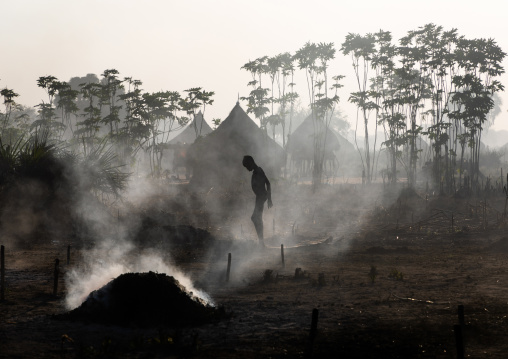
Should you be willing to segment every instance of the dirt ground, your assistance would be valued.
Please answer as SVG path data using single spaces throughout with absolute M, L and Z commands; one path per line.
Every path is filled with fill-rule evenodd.
M 167 254 L 170 261 L 187 274 L 230 315 L 228 319 L 199 326 L 139 328 L 133 325 L 124 327 L 58 319 L 56 315 L 65 313 L 65 273 L 79 265 L 87 244 L 72 243 L 70 264 L 65 263 L 67 244 L 63 241 L 51 241 L 16 249 L 6 248 L 6 282 L 5 301 L 0 302 L 0 358 L 365 358 L 457 358 L 454 325 L 459 324 L 458 305 L 464 305 L 465 324 L 462 328 L 466 358 L 506 358 L 508 347 L 508 234 L 501 215 L 506 199 L 502 194 L 463 199 L 403 191 L 374 196 L 357 185 L 329 187 L 313 202 L 298 198 L 302 191 L 296 189 L 291 196 L 278 195 L 274 185 L 274 210 L 265 212 L 266 249 L 258 246 L 248 225 L 250 213 L 236 209 L 237 201 L 229 201 L 225 193 L 216 194 L 230 214 L 219 218 L 192 215 L 192 211 L 201 211 L 211 200 L 180 208 L 174 207 L 179 200 L 173 196 L 159 196 L 153 202 L 157 213 L 164 212 L 174 225 L 184 224 L 207 231 L 211 235 L 206 245 L 171 246 Z M 54 258 L 61 258 L 60 278 L 57 296 L 52 295 Z M 145 206 L 143 212 L 150 220 L 144 222 L 145 235 L 153 228 L 164 228 Z M 230 281 L 226 282 L 227 253 L 232 255 Z M 317 331 L 311 332 L 312 312 L 318 310 Z M 281 257 L 280 244 L 284 244 L 284 266 Z M 301 276 L 295 277 L 296 268 L 301 268 Z

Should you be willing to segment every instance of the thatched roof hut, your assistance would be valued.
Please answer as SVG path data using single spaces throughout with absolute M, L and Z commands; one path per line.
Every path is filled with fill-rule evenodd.
M 314 141 L 315 131 L 312 117 L 309 116 L 300 124 L 290 136 L 287 146 L 287 150 L 291 155 L 292 160 L 297 161 L 303 160 L 308 161 L 313 161 L 314 157 Z M 327 128 L 325 138 L 325 161 L 335 159 L 334 151 L 338 151 L 341 147 L 338 139 L 335 133 L 329 128 Z
M 188 149 L 188 159 L 193 169 L 192 185 L 229 185 L 233 183 L 248 180 L 249 174 L 242 165 L 243 155 L 251 155 L 259 166 L 263 168 L 268 178 L 276 177 L 285 163 L 285 151 L 263 131 L 257 125 L 237 103 L 228 116 L 217 129 L 205 137 L 199 139 Z
M 168 142 L 169 158 L 172 158 L 172 164 L 173 170 L 179 167 L 188 167 L 186 154 L 189 147 L 196 139 L 207 135 L 212 132 L 212 129 L 204 119 L 202 112 L 200 111 L 189 124 L 176 136 Z
M 212 132 L 212 129 L 204 119 L 202 112 L 201 111 L 195 116 L 194 120 L 189 123 L 179 134 L 169 141 L 170 145 L 182 144 L 182 145 L 194 143 L 197 137 L 207 135 Z

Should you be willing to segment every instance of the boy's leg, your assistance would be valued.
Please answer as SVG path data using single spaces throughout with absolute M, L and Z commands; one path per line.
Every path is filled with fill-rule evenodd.
M 264 198 L 256 197 L 256 203 L 254 211 L 252 215 L 251 219 L 253 222 L 257 233 L 259 241 L 263 241 L 263 222 L 262 217 L 265 199 Z

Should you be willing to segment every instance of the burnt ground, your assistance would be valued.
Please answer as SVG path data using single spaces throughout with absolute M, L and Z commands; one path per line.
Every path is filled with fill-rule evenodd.
M 73 243 L 70 264 L 65 264 L 66 246 L 63 241 L 41 241 L 27 248 L 6 249 L 6 300 L 0 303 L 0 358 L 150 358 L 154 357 L 219 358 L 370 358 L 456 358 L 454 327 L 458 323 L 457 306 L 463 304 L 465 316 L 464 336 L 466 357 L 475 358 L 505 358 L 508 348 L 508 235 L 501 216 L 505 203 L 503 195 L 476 198 L 431 197 L 411 192 L 374 196 L 352 186 L 328 189 L 312 202 L 297 198 L 302 191 L 295 191 L 294 198 L 273 196 L 276 210 L 265 215 L 268 248 L 258 248 L 247 226 L 250 213 L 238 209 L 227 193 L 216 193 L 224 208 L 230 208 L 231 215 L 214 218 L 195 215 L 212 201 L 196 201 L 185 208 L 176 208 L 172 202 L 181 203 L 175 196 L 152 198 L 155 211 L 143 207 L 142 213 L 132 214 L 146 217 L 136 240 L 139 246 L 156 247 L 163 252 L 171 252 L 169 260 L 185 272 L 229 314 L 228 318 L 203 325 L 161 325 L 142 327 L 132 323 L 122 326 L 91 321 L 56 319 L 64 313 L 65 281 L 61 278 L 57 296 L 53 296 L 53 262 L 60 257 L 62 278 L 73 266 L 80 266 L 87 243 Z M 312 309 L 320 311 L 314 340 L 310 339 Z M 227 253 L 232 253 L 230 281 L 225 281 Z M 280 243 L 285 245 L 285 267 L 281 262 Z M 234 218 L 247 216 L 240 229 Z M 162 222 L 152 213 L 166 213 Z M 303 274 L 295 279 L 295 268 L 301 268 Z M 274 219 L 276 223 L 275 231 L 270 224 Z M 149 240 L 155 236 L 163 241 Z

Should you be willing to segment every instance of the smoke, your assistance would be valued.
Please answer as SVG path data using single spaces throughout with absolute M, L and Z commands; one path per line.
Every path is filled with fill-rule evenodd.
M 38 180 L 21 178 L 11 185 L 2 188 L 0 208 L 0 236 L 3 244 L 14 247 L 24 247 L 43 242 L 44 238 L 58 239 L 71 237 L 71 221 L 69 217 L 63 214 L 67 213 L 68 198 L 63 191 L 53 189 L 48 184 Z
M 92 291 L 97 290 L 121 274 L 131 272 L 146 272 L 151 271 L 172 276 L 184 286 L 186 290 L 210 305 L 214 305 L 212 298 L 206 293 L 196 288 L 189 276 L 169 263 L 171 259 L 171 249 L 163 251 L 149 245 L 141 245 L 133 240 L 139 232 L 142 222 L 143 208 L 157 207 L 160 203 L 160 197 L 164 190 L 159 185 L 147 180 L 135 178 L 130 181 L 127 191 L 123 195 L 121 202 L 116 203 L 117 210 L 112 210 L 89 195 L 83 195 L 75 209 L 82 222 L 84 227 L 82 231 L 95 240 L 95 244 L 92 249 L 82 251 L 82 257 L 78 266 L 69 271 L 65 277 L 68 294 L 65 299 L 66 309 L 72 309 L 78 307 Z M 168 224 L 158 222 L 159 225 Z
M 268 137 L 238 108 L 233 111 L 229 122 L 225 121 L 222 130 L 203 138 L 195 149 L 194 178 L 202 181 L 201 185 L 169 185 L 166 181 L 158 179 L 145 179 L 144 166 L 122 167 L 122 172 L 133 171 L 126 191 L 122 192 L 122 197 L 98 198 L 106 186 L 121 177 L 115 170 L 117 163 L 110 158 L 107 151 L 85 161 L 85 166 L 73 165 L 65 171 L 67 185 L 61 186 L 28 183 L 25 187 L 19 186 L 12 197 L 12 201 L 0 219 L 13 237 L 20 228 L 26 231 L 21 237 L 40 235 L 42 229 L 52 242 L 75 237 L 77 244 L 92 248 L 81 251 L 82 255 L 75 267 L 67 272 L 66 279 L 68 294 L 65 301 L 68 310 L 79 306 L 91 292 L 100 288 L 123 273 L 152 271 L 174 276 L 186 289 L 212 305 L 211 297 L 196 288 L 189 276 L 171 265 L 172 248 L 164 248 L 164 252 L 152 242 L 150 247 L 138 238 L 141 228 L 147 224 L 157 229 L 150 233 L 157 237 L 157 230 L 168 225 L 186 225 L 210 231 L 217 241 L 229 240 L 235 243 L 229 248 L 221 243 L 211 249 L 217 260 L 226 259 L 228 251 L 233 251 L 236 278 L 249 275 L 253 267 L 262 268 L 279 264 L 281 258 L 275 255 L 266 261 L 264 252 L 255 250 L 258 246 L 256 233 L 250 219 L 255 198 L 250 185 L 250 174 L 241 164 L 243 155 L 250 153 L 272 181 L 273 208 L 264 210 L 264 231 L 267 244 L 273 247 L 307 244 L 329 237 L 347 236 L 362 220 L 354 217 L 359 211 L 350 211 L 350 206 L 367 206 L 358 200 L 360 196 L 346 188 L 342 192 L 331 186 L 316 194 L 310 192 L 310 186 L 294 185 L 298 179 L 281 178 L 281 172 L 275 169 L 283 162 L 282 149 L 268 146 Z M 243 129 L 243 136 L 236 132 L 239 127 Z M 272 161 L 272 157 L 281 157 L 281 161 Z M 222 273 L 217 276 L 208 280 L 218 280 Z M 148 216 L 150 221 L 142 222 Z M 232 143 L 236 146 L 225 146 Z
M 160 255 L 152 252 L 144 253 L 139 254 L 139 249 L 135 248 L 132 244 L 125 242 L 105 241 L 97 247 L 85 253 L 84 258 L 85 265 L 80 268 L 75 268 L 66 274 L 67 295 L 65 301 L 66 308 L 70 310 L 79 306 L 88 296 L 93 291 L 99 289 L 115 278 L 122 274 L 132 272 L 145 272 L 152 271 L 158 273 L 164 273 L 175 278 L 193 295 L 200 298 L 210 305 L 215 305 L 210 296 L 202 291 L 195 288 L 190 278 L 182 272 L 176 268 L 167 264 Z

